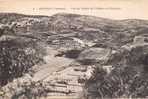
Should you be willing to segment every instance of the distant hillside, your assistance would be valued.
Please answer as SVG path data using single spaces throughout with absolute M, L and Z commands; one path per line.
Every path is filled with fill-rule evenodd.
M 29 35 L 43 39 L 47 42 L 51 42 L 51 39 L 55 39 L 54 38 L 58 39 L 66 37 L 75 37 L 80 39 L 84 41 L 85 42 L 104 43 L 109 46 L 111 45 L 113 47 L 118 47 L 130 42 L 131 42 L 134 37 L 134 36 L 139 35 L 147 34 L 148 28 L 148 21 L 146 20 L 134 19 L 118 20 L 114 20 L 103 18 L 91 16 L 82 15 L 74 14 L 61 13 L 53 15 L 54 16 L 40 16 L 32 15 L 34 16 L 12 13 L 1 13 L 0 16 L 0 21 L 1 25 L 7 24 L 9 27 L 13 27 L 16 35 L 17 34 Z

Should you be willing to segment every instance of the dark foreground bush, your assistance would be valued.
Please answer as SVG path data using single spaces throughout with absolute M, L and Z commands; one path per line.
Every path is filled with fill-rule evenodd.
M 2 86 L 8 83 L 8 82 L 13 80 L 14 78 L 22 76 L 25 72 L 26 72 L 34 65 L 42 61 L 42 56 L 43 54 L 41 50 L 42 50 L 35 41 L 29 40 L 27 41 L 19 39 L 19 40 L 14 39 L 16 40 L 11 40 L 1 41 L 0 44 L 0 85 Z
M 91 97 L 89 99 L 108 98 L 130 98 L 128 97 L 137 98 L 147 98 L 148 96 L 148 46 L 146 45 L 142 46 L 136 46 L 134 47 L 130 50 L 121 49 L 118 53 L 114 54 L 109 58 L 112 59 L 108 62 L 109 66 L 110 64 L 114 66 L 114 69 L 108 74 L 100 67 L 96 67 L 96 68 L 91 79 L 88 80 L 85 85 L 85 94 L 86 99 L 89 97 Z
M 144 72 L 138 72 L 140 71 L 136 68 L 131 66 L 125 66 L 121 67 L 116 67 L 116 68 L 112 70 L 110 74 L 107 74 L 104 70 L 99 68 L 95 69 L 95 71 L 92 78 L 87 81 L 85 85 L 85 99 L 91 99 L 108 98 L 128 98 L 130 97 L 135 98 L 139 97 L 142 98 L 146 98 L 148 95 L 148 81 L 147 76 L 148 78 L 148 73 Z

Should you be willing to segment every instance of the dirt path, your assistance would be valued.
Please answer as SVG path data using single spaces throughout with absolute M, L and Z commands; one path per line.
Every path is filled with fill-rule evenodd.
M 42 80 L 49 76 L 52 72 L 56 71 L 61 68 L 69 65 L 69 64 L 74 60 L 63 57 L 54 57 L 54 56 L 57 52 L 57 51 L 50 48 L 47 48 L 48 54 L 48 55 L 44 57 L 44 59 L 46 63 L 47 64 L 45 64 L 41 66 L 37 66 L 36 68 L 37 72 L 34 74 L 33 81 L 37 81 Z
M 33 81 L 37 81 L 42 80 L 49 76 L 52 72 L 56 71 L 61 68 L 69 65 L 72 61 L 72 60 L 64 58 L 57 58 L 51 57 L 48 61 L 50 62 L 46 64 L 41 66 L 42 67 L 38 68 L 38 70 L 35 74 L 33 78 Z

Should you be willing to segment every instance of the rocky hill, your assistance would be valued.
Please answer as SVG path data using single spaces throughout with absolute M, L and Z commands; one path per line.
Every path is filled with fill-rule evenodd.
M 79 85 L 78 81 L 79 82 L 85 83 L 85 88 L 89 89 L 84 92 L 86 97 L 90 97 L 90 99 L 94 99 L 100 97 L 145 97 L 148 95 L 142 92 L 148 89 L 138 89 L 142 87 L 140 81 L 144 81 L 147 85 L 147 79 L 142 79 L 147 77 L 147 44 L 148 40 L 147 36 L 148 28 L 148 20 L 133 19 L 119 20 L 115 20 L 91 16 L 63 13 L 59 13 L 52 16 L 43 16 L 27 15 L 12 13 L 0 13 L 0 48 L 1 52 L 0 57 L 0 80 L 0 86 L 4 86 L 2 90 L 4 96 L 6 89 L 9 91 L 12 97 L 15 93 L 15 87 L 13 93 L 8 86 L 14 87 L 16 84 L 16 79 L 22 79 L 28 73 L 32 79 L 38 78 L 38 81 L 42 84 L 44 84 L 43 79 L 46 79 L 46 83 L 51 82 L 51 78 L 54 78 L 54 83 L 63 82 L 61 76 L 58 79 L 54 76 L 50 78 L 51 73 L 55 72 L 59 75 L 63 75 L 68 79 L 62 86 L 70 87 L 71 79 L 69 79 L 73 77 L 72 73 L 69 77 L 67 70 L 80 75 L 73 76 L 76 81 L 74 85 Z M 19 87 L 19 83 L 17 82 L 18 86 L 16 87 L 19 89 L 26 90 L 25 88 L 29 86 L 35 86 L 34 83 L 40 84 L 35 81 L 25 80 L 30 84 L 24 87 Z M 67 89 L 64 90 L 58 89 L 52 93 L 63 93 L 66 95 L 70 94 L 74 91 Z M 93 70 L 94 74 L 90 78 L 86 77 L 80 77 L 84 74 L 86 76 L 89 70 L 89 66 L 97 69 Z M 41 89 L 49 93 L 53 88 L 46 90 L 45 86 L 40 85 Z M 135 85 L 136 79 L 132 78 L 132 77 L 138 75 L 140 80 L 136 84 L 140 85 Z M 92 88 L 94 85 L 96 89 L 97 88 L 101 90 L 99 91 Z M 32 87 L 28 90 L 32 91 L 35 87 Z M 37 97 L 44 96 L 41 91 L 41 95 Z M 134 91 L 134 88 L 136 88 L 139 91 Z M 128 88 L 122 87 L 127 85 Z M 40 89 L 35 89 L 38 92 Z M 73 92 L 78 93 L 77 90 Z M 77 66 L 77 69 L 73 68 Z M 96 87 L 95 84 L 99 84 Z M 24 81 L 22 85 L 24 85 Z M 104 81 L 106 85 L 104 85 Z M 77 87 L 73 88 L 77 89 Z

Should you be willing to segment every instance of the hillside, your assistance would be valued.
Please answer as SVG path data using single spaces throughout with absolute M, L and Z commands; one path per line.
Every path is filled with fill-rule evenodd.
M 147 79 L 142 79 L 147 77 L 146 69 L 147 63 L 147 50 L 148 34 L 147 36 L 148 28 L 148 20 L 132 19 L 119 20 L 115 20 L 92 16 L 73 14 L 64 13 L 60 13 L 50 16 L 25 15 L 21 14 L 13 13 L 0 13 L 0 48 L 1 52 L 0 57 L 0 79 L 2 79 L 0 82 L 1 89 L 4 96 L 5 97 L 9 96 L 16 97 L 17 89 L 24 90 L 29 87 L 30 92 L 29 95 L 38 94 L 37 97 L 44 97 L 45 94 L 50 94 L 50 95 L 58 93 L 64 95 L 78 95 L 80 90 L 82 94 L 82 85 L 85 84 L 84 90 L 87 92 L 83 95 L 87 97 L 88 93 L 90 93 L 90 99 L 94 99 L 98 97 L 146 97 L 148 94 L 142 92 L 148 89 L 138 89 L 138 85 L 134 85 L 137 80 L 134 79 L 133 76 L 138 75 L 139 82 L 136 83 L 140 85 L 143 80 L 147 85 Z M 89 71 L 90 68 L 98 68 L 93 70 L 94 74 L 90 74 L 90 77 L 85 77 Z M 113 79 L 117 76 L 124 80 L 121 87 L 120 79 Z M 89 91 L 94 88 L 90 86 L 94 86 L 102 91 L 98 91 L 94 89 L 92 93 Z M 41 93 L 39 95 L 38 93 L 40 89 L 36 89 L 34 88 L 37 86 L 42 89 Z M 122 90 L 122 89 L 126 84 L 129 88 Z M 61 75 L 64 75 L 66 80 L 65 79 L 63 83 L 63 79 Z M 10 90 L 9 87 L 15 87 L 14 90 Z M 138 94 L 137 91 L 133 91 L 135 87 L 136 90 L 140 90 Z M 65 86 L 63 90 L 59 88 Z M 103 82 L 104 82 L 109 85 L 104 85 Z M 109 89 L 112 87 L 115 87 L 115 89 Z M 8 93 L 4 94 L 7 89 Z M 72 71 L 70 75 L 68 71 Z M 57 90 L 53 90 L 56 86 Z M 71 91 L 71 87 L 75 89 Z M 50 87 L 54 84 L 55 87 Z M 46 89 L 47 86 L 51 88 Z M 99 86 L 95 86 L 96 83 Z M 36 93 L 32 93 L 36 90 Z M 112 94 L 110 91 L 108 90 L 112 90 Z M 24 97 L 21 94 L 20 97 Z M 55 76 L 54 74 L 59 75 Z M 40 87 L 40 83 L 42 84 Z

